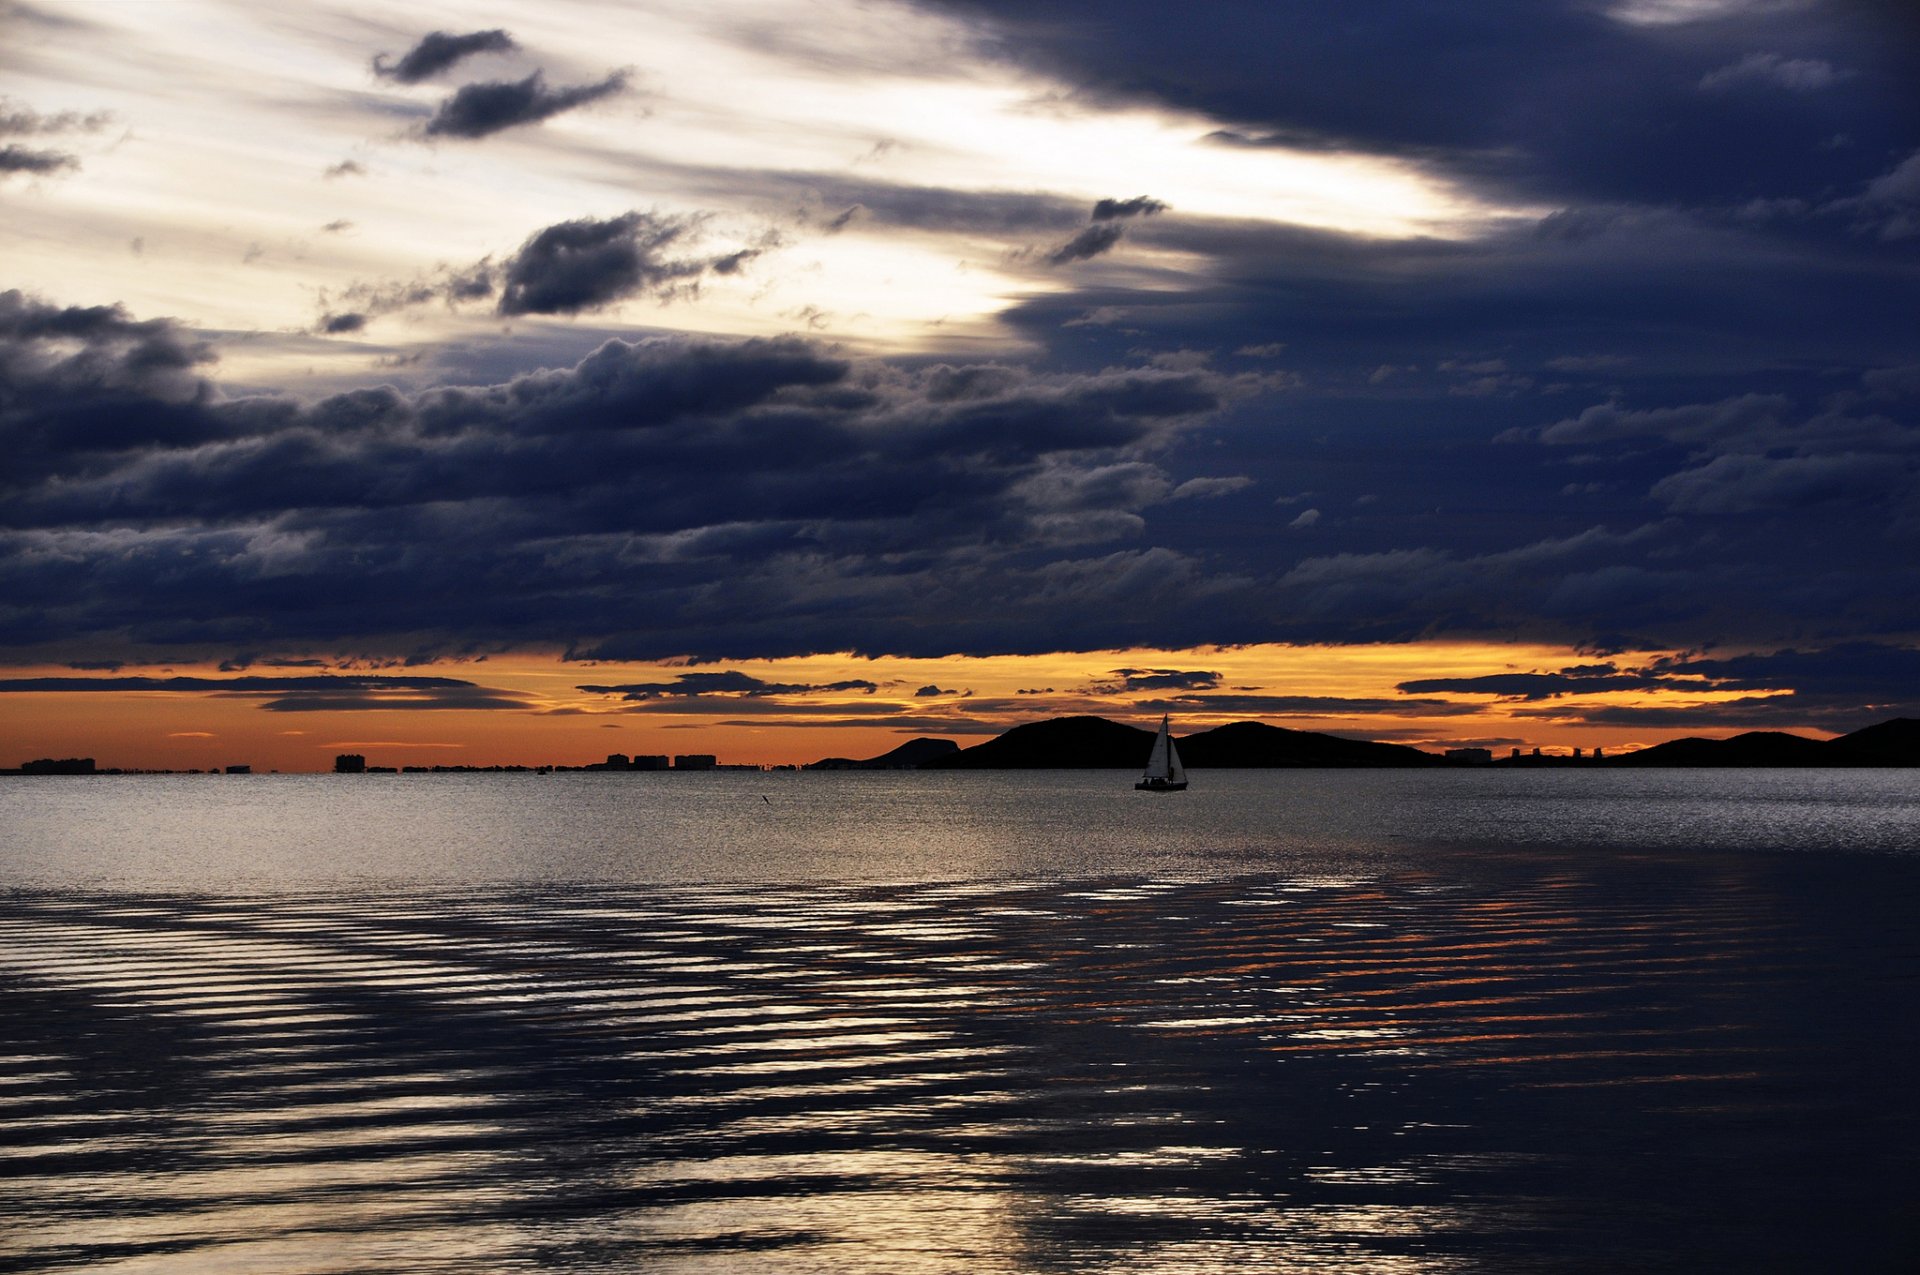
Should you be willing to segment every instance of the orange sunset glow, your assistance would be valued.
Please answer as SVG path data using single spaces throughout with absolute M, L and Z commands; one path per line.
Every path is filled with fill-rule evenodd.
M 338 752 L 356 752 L 393 766 L 586 764 L 611 755 L 713 753 L 725 764 L 800 765 L 828 756 L 873 757 L 917 736 L 951 737 L 964 746 L 1027 721 L 1074 714 L 1143 721 L 1167 711 L 1182 734 L 1248 718 L 1436 749 L 1471 744 L 1506 749 L 1625 749 L 1651 742 L 1648 730 L 1585 724 L 1579 715 L 1597 707 L 1696 708 L 1739 697 L 1704 683 L 1529 699 L 1491 694 L 1409 694 L 1397 688 L 1410 676 L 1467 679 L 1563 665 L 1579 658 L 1567 650 L 1460 643 L 1111 651 L 1043 656 L 924 659 L 826 656 L 707 665 L 586 663 L 521 657 L 441 663 L 424 672 L 489 696 L 487 709 L 437 701 L 433 687 L 377 688 L 365 705 L 343 709 L 322 687 L 319 701 L 273 688 L 274 674 L 210 673 L 193 690 L 121 689 L 113 684 L 134 677 L 163 683 L 190 670 L 155 666 L 98 674 L 101 690 L 16 690 L 0 728 L 0 762 L 45 756 L 95 756 L 103 768 L 205 769 L 237 764 L 288 772 L 327 770 Z M 74 686 L 71 669 L 22 669 L 15 686 L 50 678 Z M 345 681 L 362 671 L 344 666 L 313 674 Z M 667 687 L 630 694 L 590 687 Z

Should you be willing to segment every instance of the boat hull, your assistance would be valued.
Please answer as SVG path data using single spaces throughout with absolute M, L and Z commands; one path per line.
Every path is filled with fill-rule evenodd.
M 1158 779 L 1144 779 L 1136 783 L 1135 787 L 1137 791 L 1170 792 L 1184 791 L 1188 785 L 1186 781 L 1177 781 Z

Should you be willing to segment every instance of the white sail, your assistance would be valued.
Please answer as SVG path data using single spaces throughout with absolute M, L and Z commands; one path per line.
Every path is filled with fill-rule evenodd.
M 1183 791 L 1187 785 L 1186 775 L 1170 733 L 1170 723 L 1165 715 L 1156 736 L 1145 771 L 1141 780 L 1135 785 L 1135 789 L 1162 792 Z
M 1178 765 L 1177 756 L 1174 751 L 1167 720 L 1165 716 L 1156 736 L 1143 776 L 1147 779 L 1168 779 Z

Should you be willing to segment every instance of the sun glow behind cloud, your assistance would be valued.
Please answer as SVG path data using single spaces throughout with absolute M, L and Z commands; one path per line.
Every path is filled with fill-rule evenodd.
M 394 284 L 512 253 L 535 230 L 573 217 L 614 217 L 632 209 L 697 218 L 702 249 L 761 251 L 739 275 L 706 278 L 663 317 L 658 299 L 630 298 L 592 320 L 727 335 L 811 330 L 874 348 L 929 348 L 980 341 L 1015 299 L 1066 287 L 1066 275 L 1043 262 L 1050 230 L 862 219 L 831 235 L 822 226 L 846 186 L 1054 200 L 1066 215 L 1099 199 L 1151 194 L 1180 217 L 1267 220 L 1367 236 L 1467 236 L 1518 210 L 1496 208 L 1409 165 L 1385 157 L 1218 144 L 1209 136 L 1233 121 L 1078 102 L 1063 87 L 983 56 L 963 24 L 910 8 L 853 3 L 688 5 L 411 5 L 397 24 L 389 7 L 354 2 L 303 7 L 291 15 L 215 0 L 162 0 L 142 5 L 76 3 L 65 9 L 91 26 L 76 37 L 45 36 L 13 53 L 13 91 L 45 108 L 113 112 L 120 132 L 87 148 L 81 172 L 8 195 L 16 285 L 73 302 L 119 300 L 140 316 L 170 315 L 211 331 L 303 334 L 356 285 Z M 487 304 L 437 305 L 376 317 L 355 340 L 258 341 L 223 351 L 228 379 L 263 384 L 320 361 L 358 362 L 499 324 Z M 627 69 L 629 89 L 535 124 L 475 140 L 421 141 L 420 125 L 460 82 L 519 79 L 537 68 L 555 85 L 586 84 Z M 483 55 L 437 79 L 402 87 L 372 75 L 370 56 L 401 51 L 427 29 L 511 28 L 519 52 Z M 1152 265 L 1161 284 L 1205 263 L 1155 250 L 1149 235 L 1087 270 Z M 350 158 L 360 171 L 332 180 L 323 174 Z

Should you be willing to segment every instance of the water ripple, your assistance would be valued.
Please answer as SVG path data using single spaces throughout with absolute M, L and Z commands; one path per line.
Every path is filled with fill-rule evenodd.
M 1868 1269 L 1906 1243 L 1915 1215 L 1894 1184 L 1915 1166 L 1915 1107 L 1905 1089 L 1920 983 L 1898 893 L 1836 925 L 1785 867 L 1655 862 L 1435 877 L 1419 870 L 1306 878 L 723 887 L 625 886 L 193 897 L 17 891 L 0 906 L 0 1002 L 11 1032 L 0 1061 L 0 1270 L 23 1271 L 731 1270 L 818 1271 L 1198 1271 L 1293 1265 L 1331 1271 Z

